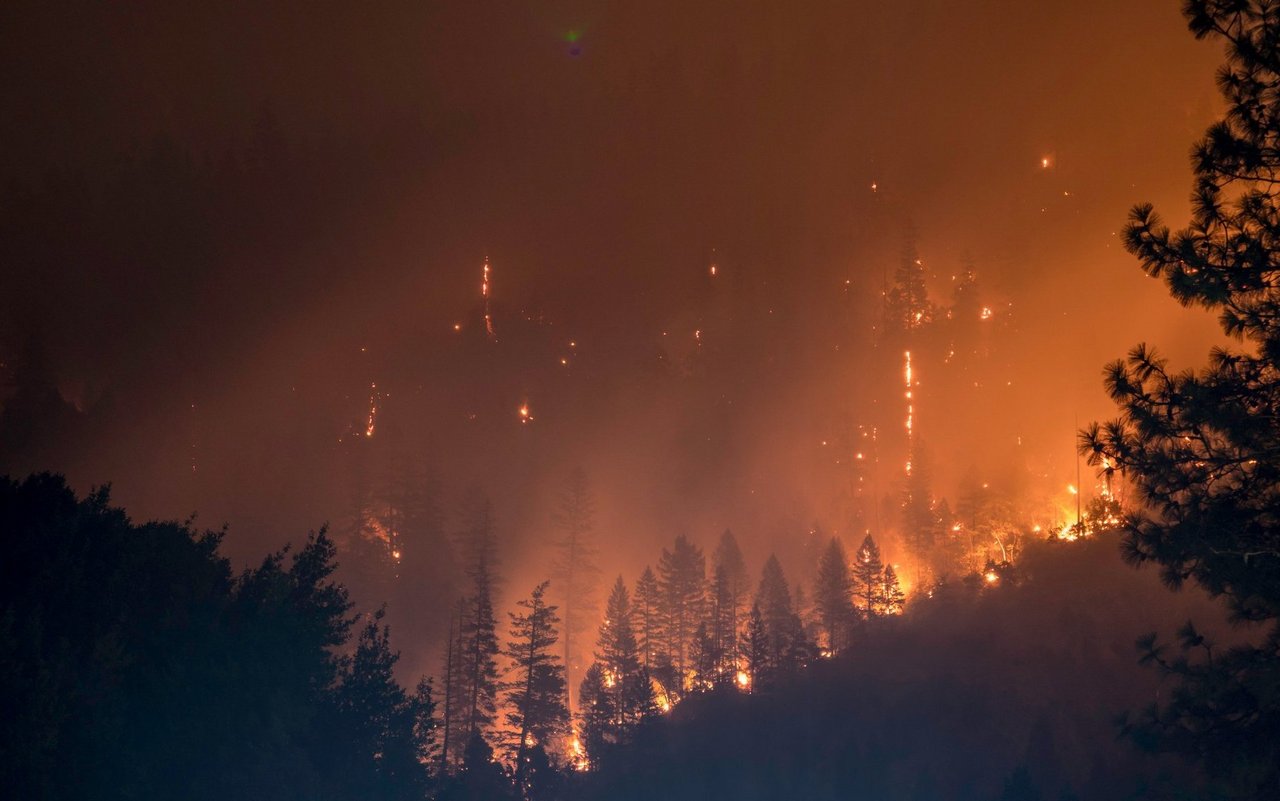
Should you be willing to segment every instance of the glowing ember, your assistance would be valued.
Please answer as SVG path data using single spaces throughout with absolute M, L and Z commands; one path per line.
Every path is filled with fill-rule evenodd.
M 371 392 L 369 409 L 366 424 L 365 436 L 369 438 L 373 436 L 375 431 L 379 397 L 377 391 L 376 383 L 371 383 Z
M 496 337 L 490 305 L 491 289 L 491 267 L 487 256 L 482 268 L 482 293 L 484 318 L 486 331 L 490 339 L 496 339 Z
M 521 423 L 527 423 L 532 421 L 533 417 L 530 411 L 529 403 L 525 402 L 518 408 L 518 413 Z

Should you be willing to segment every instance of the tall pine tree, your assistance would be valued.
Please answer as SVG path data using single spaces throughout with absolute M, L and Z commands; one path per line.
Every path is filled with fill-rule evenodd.
M 814 590 L 814 599 L 820 624 L 826 640 L 826 649 L 834 657 L 842 648 L 851 620 L 853 586 L 846 553 L 839 539 L 832 536 L 820 559 Z
M 864 539 L 856 555 L 853 569 L 856 593 L 864 616 L 868 619 L 872 619 L 882 612 L 884 607 L 884 567 L 879 548 L 872 535 L 868 534 Z
M 704 615 L 705 601 L 705 558 L 701 549 L 690 543 L 683 534 L 676 538 L 672 550 L 663 549 L 658 568 L 658 574 L 663 606 L 664 637 L 667 654 L 670 659 L 670 673 L 665 677 L 668 691 L 678 696 L 687 688 L 693 639 L 698 623 Z
M 514 762 L 514 779 L 517 790 L 522 796 L 527 796 L 526 776 L 533 747 L 538 746 L 544 749 L 550 744 L 558 744 L 568 730 L 569 713 L 565 703 L 564 670 L 552 650 L 558 639 L 556 627 L 559 622 L 555 606 L 546 604 L 545 595 L 549 582 L 543 582 L 534 588 L 529 598 L 520 600 L 517 605 L 525 612 L 508 613 L 511 621 L 510 636 L 504 655 L 511 659 L 510 678 L 504 685 L 507 712 L 506 721 L 515 738 L 511 748 Z
M 1217 77 L 1228 111 L 1192 149 L 1195 178 L 1193 217 L 1189 227 L 1170 233 L 1148 204 L 1134 208 L 1124 241 L 1149 276 L 1163 278 L 1176 301 L 1217 311 L 1224 333 L 1244 340 L 1245 349 L 1215 349 L 1203 370 L 1174 372 L 1155 351 L 1142 344 L 1107 369 L 1106 388 L 1121 410 L 1120 418 L 1082 433 L 1082 449 L 1098 467 L 1120 469 L 1131 482 L 1145 510 L 1124 522 L 1124 553 L 1129 562 L 1158 564 L 1165 582 L 1175 588 L 1190 580 L 1224 601 L 1236 619 L 1265 625 L 1265 634 L 1244 645 L 1217 650 L 1190 624 L 1180 632 L 1181 654 L 1174 656 L 1152 636 L 1144 640 L 1145 658 L 1177 682 L 1176 691 L 1131 724 L 1140 741 L 1199 760 L 1212 778 L 1214 798 L 1280 798 L 1280 535 L 1280 295 L 1280 33 L 1280 14 L 1271 0 L 1187 0 L 1183 7 L 1196 38 L 1213 37 L 1226 43 L 1227 62 Z
M 570 687 L 578 660 L 575 645 L 579 634 L 585 631 L 596 607 L 595 593 L 600 573 L 596 560 L 598 553 L 594 537 L 595 500 L 583 470 L 577 467 L 567 479 L 554 520 L 558 533 L 552 570 L 553 584 L 563 609 L 563 657 L 566 674 L 566 688 Z M 572 697 L 568 694 L 567 703 L 572 709 Z

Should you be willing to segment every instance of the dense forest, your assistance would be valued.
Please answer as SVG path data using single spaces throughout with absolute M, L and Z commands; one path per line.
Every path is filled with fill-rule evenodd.
M 1280 202 L 1280 10 L 1265 0 L 1187 0 L 1183 8 L 1193 35 L 1227 45 L 1218 83 L 1227 111 L 1193 147 L 1193 219 L 1171 231 L 1148 203 L 1133 208 L 1123 244 L 1180 305 L 1215 311 L 1232 347 L 1215 348 L 1199 370 L 1175 371 L 1156 348 L 1142 343 L 1105 369 L 1103 385 L 1118 415 L 1078 431 L 1078 471 L 1069 506 L 1034 496 L 1023 478 L 965 476 L 950 499 L 939 489 L 938 464 L 916 419 L 924 407 L 957 415 L 1009 369 L 986 324 L 1003 322 L 971 269 L 952 277 L 949 301 L 930 299 L 929 276 L 910 233 L 892 274 L 886 269 L 870 340 L 858 361 L 873 411 L 843 420 L 831 482 L 840 487 L 831 521 L 791 528 L 770 547 L 742 543 L 726 523 L 681 525 L 652 554 L 614 575 L 612 550 L 636 551 L 598 524 L 602 479 L 579 467 L 543 482 L 552 537 L 512 548 L 501 485 L 446 489 L 421 453 L 384 443 L 395 405 L 375 381 L 358 393 L 359 420 L 330 445 L 341 467 L 326 478 L 334 525 L 271 532 L 284 545 L 238 570 L 221 531 L 184 521 L 135 521 L 106 486 L 79 493 L 59 471 L 0 477 L 0 786 L 14 799 L 407 799 L 521 801 L 620 799 L 957 799 L 968 801 L 1280 798 Z M 87 410 L 65 400 L 33 335 L 0 406 L 0 464 L 28 464 L 110 423 L 110 403 Z M 690 348 L 659 353 L 665 370 L 696 376 L 733 353 L 706 347 L 699 327 Z M 489 261 L 460 360 L 493 350 Z M 511 425 L 528 428 L 540 411 L 523 399 Z M 307 454 L 297 454 L 291 485 L 305 483 Z M 496 451 L 487 455 L 515 472 L 526 464 Z M 572 340 L 560 366 L 579 357 Z

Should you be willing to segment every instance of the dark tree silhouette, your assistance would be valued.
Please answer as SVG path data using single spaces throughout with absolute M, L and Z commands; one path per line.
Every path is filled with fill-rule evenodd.
M 860 601 L 863 614 L 868 619 L 872 619 L 884 610 L 884 567 L 879 548 L 872 535 L 868 534 L 864 539 L 855 557 L 853 571 L 854 575 L 855 593 Z
M 429 791 L 433 738 L 431 685 L 423 681 L 412 695 L 397 686 L 391 672 L 396 659 L 380 614 L 372 615 L 349 652 L 350 604 L 344 589 L 333 582 L 335 548 L 324 531 L 311 535 L 300 549 L 276 552 L 235 577 L 217 552 L 221 536 L 170 523 L 132 524 L 102 490 L 78 501 L 61 478 L 44 474 L 19 483 L 0 479 L 0 483 L 0 710 L 0 783 L 12 797 L 59 799 L 191 798 L 211 801 L 229 798 L 420 799 Z
M 629 594 L 620 575 L 612 588 L 606 607 L 605 619 L 601 625 L 595 658 L 603 670 L 606 690 L 611 697 L 609 706 L 613 713 L 612 723 L 616 740 L 623 741 L 642 718 L 651 712 L 654 704 L 651 682 L 648 674 L 641 664 L 634 629 L 634 617 Z
M 358 635 L 355 651 L 336 691 L 331 716 L 331 733 L 325 765 L 340 793 L 351 797 L 411 799 L 422 798 L 429 789 L 426 766 L 431 760 L 434 743 L 434 708 L 430 683 L 424 678 L 412 696 L 396 683 L 392 670 L 400 656 L 391 649 L 389 627 L 383 625 L 384 610 L 380 609 L 370 616 Z
M 903 611 L 906 599 L 899 580 L 892 565 L 886 565 L 883 572 L 881 598 L 883 605 L 883 613 L 890 615 L 899 614 Z
M 659 656 L 665 653 L 661 641 L 662 623 L 661 618 L 662 600 L 660 586 L 650 567 L 646 566 L 636 583 L 635 600 L 636 633 L 641 655 L 641 663 L 644 668 L 652 673 L 660 662 Z
M 761 679 L 767 676 L 770 669 L 770 647 L 768 635 L 759 604 L 755 602 L 751 608 L 742 638 L 741 649 L 746 666 L 750 690 L 754 692 Z
M 749 580 L 742 554 L 731 530 L 725 529 L 713 555 L 713 586 L 712 593 L 717 612 L 712 634 L 718 641 L 723 663 L 721 672 L 732 680 L 738 669 L 739 630 L 742 626 L 749 598 Z
M 600 574 L 596 560 L 598 552 L 594 539 L 595 501 L 584 471 L 578 467 L 570 475 L 561 494 L 559 507 L 553 519 L 560 535 L 554 544 L 555 552 L 552 570 L 553 586 L 561 600 L 563 615 L 564 662 L 567 694 L 574 676 L 575 655 L 574 644 L 578 635 L 586 630 L 596 607 L 595 593 Z M 566 695 L 567 705 L 572 708 L 572 695 Z
M 847 557 L 843 545 L 833 536 L 820 558 L 814 592 L 817 614 L 826 640 L 827 650 L 834 656 L 844 646 L 844 638 L 851 622 L 853 585 L 849 570 Z
M 598 768 L 610 748 L 616 741 L 614 696 L 607 685 L 604 666 L 594 661 L 585 674 L 579 688 L 579 736 L 587 767 Z
M 499 652 L 493 603 L 498 555 L 490 502 L 481 492 L 473 491 L 463 505 L 464 528 L 458 536 L 461 561 L 472 586 L 466 599 L 460 630 L 458 689 L 463 706 L 459 710 L 460 733 L 468 748 L 475 735 L 486 735 L 495 720 L 498 685 L 498 673 L 496 658 Z
M 706 591 L 705 582 L 705 558 L 701 549 L 691 544 L 683 534 L 676 538 L 672 550 L 663 549 L 658 567 L 658 574 L 661 591 L 665 649 L 670 661 L 669 671 L 662 678 L 668 692 L 678 696 L 686 690 L 694 633 L 705 612 Z
M 756 604 L 760 610 L 767 639 L 767 656 L 764 671 L 759 675 L 753 675 L 753 681 L 770 682 L 793 673 L 802 665 L 808 654 L 808 646 L 801 621 L 793 607 L 791 594 L 785 576 L 776 556 L 770 555 L 762 570 L 762 575 L 756 596 Z
M 1258 642 L 1218 650 L 1190 624 L 1179 633 L 1181 655 L 1173 656 L 1151 636 L 1141 641 L 1145 659 L 1178 681 L 1175 691 L 1127 726 L 1142 743 L 1199 759 L 1215 783 L 1215 796 L 1234 798 L 1280 797 L 1280 552 L 1280 313 L 1280 96 L 1280 20 L 1274 3 L 1257 0 L 1188 0 L 1183 7 L 1195 37 L 1224 40 L 1228 60 L 1217 77 L 1228 111 L 1193 148 L 1193 217 L 1187 228 L 1170 233 L 1149 204 L 1134 207 L 1124 240 L 1149 276 L 1162 278 L 1179 303 L 1218 311 L 1223 331 L 1246 342 L 1243 350 L 1215 349 L 1203 370 L 1174 372 L 1153 349 L 1141 344 L 1106 369 L 1106 389 L 1122 411 L 1119 419 L 1082 431 L 1081 448 L 1095 466 L 1120 469 L 1133 484 L 1145 508 L 1124 523 L 1124 554 L 1132 563 L 1155 563 L 1172 589 L 1192 580 L 1225 602 L 1236 619 L 1266 625 Z
M 551 650 L 557 643 L 557 624 L 556 607 L 547 605 L 544 598 L 549 582 L 542 582 L 532 592 L 530 598 L 519 601 L 518 606 L 528 611 L 521 613 L 508 613 L 511 620 L 510 639 L 504 654 L 511 659 L 511 680 L 504 684 L 507 709 L 506 722 L 516 737 L 510 749 L 513 754 L 515 787 L 523 798 L 530 794 L 526 783 L 532 747 L 538 746 L 544 749 L 551 743 L 559 743 L 568 730 L 569 714 L 565 704 L 564 669 Z

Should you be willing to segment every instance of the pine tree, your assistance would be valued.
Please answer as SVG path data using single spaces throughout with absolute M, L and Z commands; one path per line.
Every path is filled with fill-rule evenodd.
M 824 633 L 828 652 L 835 656 L 843 646 L 853 610 L 852 600 L 853 586 L 844 547 L 837 538 L 832 537 L 820 558 L 814 593 L 819 622 Z
M 740 549 L 731 530 L 725 529 L 714 553 L 713 558 L 715 584 L 713 591 L 718 613 L 714 634 L 720 641 L 725 665 L 724 673 L 732 679 L 738 670 L 739 631 L 742 626 L 749 598 L 748 576 Z
M 907 476 L 902 495 L 901 507 L 904 539 L 908 550 L 916 562 L 918 579 L 922 579 L 929 570 L 935 559 L 938 544 L 942 536 L 942 522 L 935 506 L 931 488 L 927 460 L 922 447 L 916 446 L 911 455 L 911 469 Z
M 464 505 L 464 528 L 457 538 L 465 572 L 471 583 L 471 591 L 465 600 L 464 615 L 460 623 L 459 684 L 463 705 L 460 710 L 461 735 L 464 742 L 470 743 L 474 736 L 487 734 L 495 719 L 498 676 L 496 660 L 499 650 L 492 596 L 496 582 L 497 548 L 490 502 L 481 493 L 473 492 Z
M 884 567 L 879 548 L 871 534 L 867 534 L 855 558 L 853 570 L 856 594 L 861 603 L 863 613 L 867 619 L 872 619 L 884 611 Z
M 329 766 L 351 794 L 390 797 L 409 797 L 424 793 L 429 782 L 425 766 L 433 736 L 429 685 L 420 684 L 418 693 L 411 696 L 394 680 L 393 668 L 400 656 L 390 648 L 389 628 L 383 624 L 385 609 L 378 609 L 369 619 L 359 634 L 354 652 L 336 692 L 336 719 L 343 746 L 332 755 L 347 764 Z
M 1201 371 L 1174 372 L 1154 350 L 1142 344 L 1107 368 L 1106 388 L 1121 410 L 1121 418 L 1082 433 L 1082 448 L 1095 466 L 1122 470 L 1146 510 L 1125 520 L 1123 550 L 1129 562 L 1159 564 L 1164 580 L 1174 589 L 1190 579 L 1224 602 L 1236 619 L 1266 624 L 1266 634 L 1253 642 L 1216 650 L 1189 624 L 1179 634 L 1181 655 L 1169 656 L 1153 636 L 1143 640 L 1144 659 L 1178 682 L 1169 699 L 1129 725 L 1140 741 L 1200 760 L 1216 785 L 1215 796 L 1235 798 L 1280 797 L 1280 694 L 1280 547 L 1276 523 L 1280 502 L 1280 283 L 1280 98 L 1280 21 L 1270 0 L 1189 0 L 1183 6 L 1195 37 L 1225 40 L 1227 61 L 1217 77 L 1228 111 L 1192 149 L 1195 180 L 1193 219 L 1186 229 L 1170 233 L 1149 204 L 1134 208 L 1124 241 L 1149 276 L 1163 278 L 1176 301 L 1217 311 L 1224 333 L 1244 340 L 1244 350 L 1215 349 Z
M 647 565 L 636 583 L 635 602 L 636 631 L 642 665 L 646 671 L 653 673 L 658 665 L 660 656 L 663 652 L 661 642 L 661 616 L 662 602 L 660 586 L 652 570 Z
M 600 573 L 596 560 L 598 553 L 594 537 L 595 500 L 583 470 L 579 467 L 571 473 L 561 495 L 559 508 L 553 519 L 560 535 L 556 542 L 552 574 L 563 611 L 564 662 L 568 689 L 571 685 L 577 654 L 575 647 L 578 635 L 585 631 L 596 607 L 595 593 Z M 571 694 L 566 701 L 572 709 Z
M 768 636 L 759 604 L 754 602 L 750 611 L 740 647 L 746 666 L 746 672 L 749 678 L 749 688 L 753 692 L 767 678 L 771 668 L 769 656 L 770 649 Z
M 770 679 L 791 673 L 802 665 L 808 650 L 802 624 L 793 607 L 791 593 L 780 563 L 774 555 L 770 555 L 763 568 L 761 580 L 756 595 L 756 603 L 760 609 L 767 638 L 767 674 Z
M 614 585 L 607 602 L 605 618 L 600 628 L 595 659 L 604 671 L 606 689 L 612 697 L 610 703 L 614 716 L 612 722 L 617 740 L 624 739 L 637 722 L 652 709 L 652 689 L 648 675 L 641 664 L 634 629 L 633 614 L 629 594 L 620 575 Z
M 904 608 L 905 598 L 900 582 L 892 565 L 886 565 L 883 572 L 881 597 L 883 601 L 883 610 L 885 614 L 890 615 L 901 614 Z
M 728 571 L 724 565 L 718 563 L 714 568 L 710 591 L 709 627 L 706 620 L 700 627 L 701 632 L 706 638 L 706 643 L 697 638 L 699 681 L 709 685 L 731 682 L 736 671 L 737 657 L 736 615 Z
M 464 685 L 461 654 L 463 649 L 462 626 L 467 606 L 465 598 L 459 598 L 451 615 L 443 669 L 444 681 L 444 695 L 441 722 L 442 735 L 439 772 L 446 773 L 462 746 L 454 735 L 459 727 Z
M 605 668 L 598 662 L 593 662 L 586 672 L 579 688 L 579 737 L 588 767 L 597 768 L 611 746 L 616 743 L 616 729 L 614 724 L 617 714 L 613 704 L 615 696 L 610 692 L 605 679 Z
M 676 539 L 672 550 L 663 549 L 658 568 L 659 583 L 662 595 L 665 648 L 671 660 L 672 675 L 668 677 L 667 689 L 678 696 L 686 690 L 692 642 L 698 621 L 703 617 L 705 602 L 705 559 L 701 549 L 691 544 L 683 534 Z
M 885 325 L 886 332 L 895 332 L 902 335 L 922 327 L 931 321 L 934 311 L 927 294 L 925 269 L 916 249 L 914 231 L 910 231 L 905 238 L 899 263 L 894 272 L 894 284 L 887 290 L 885 312 L 886 316 Z
M 547 605 L 544 598 L 549 582 L 543 582 L 534 588 L 529 598 L 517 602 L 526 613 L 508 613 L 511 621 L 510 636 L 504 655 L 511 659 L 510 680 L 503 685 L 508 712 L 505 721 L 517 737 L 510 750 L 514 752 L 514 779 L 518 794 L 527 795 L 526 776 L 530 747 L 535 744 L 545 747 L 549 743 L 559 741 L 568 730 L 569 713 L 565 704 L 564 669 L 552 651 L 558 640 L 556 626 L 559 622 L 555 606 Z

